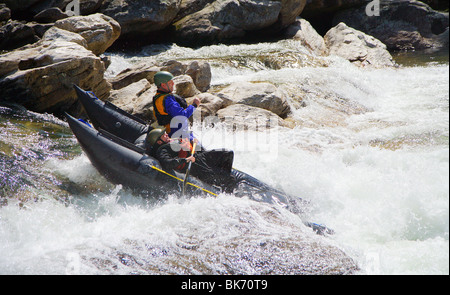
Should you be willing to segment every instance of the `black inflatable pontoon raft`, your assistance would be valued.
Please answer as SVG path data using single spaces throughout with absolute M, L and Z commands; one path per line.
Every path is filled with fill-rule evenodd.
M 153 128 L 142 120 L 129 114 L 111 103 L 99 100 L 94 93 L 82 89 L 74 85 L 78 97 L 88 117 L 91 124 L 66 114 L 69 125 L 80 145 L 96 169 L 110 181 L 117 184 L 121 184 L 127 187 L 150 193 L 154 196 L 163 195 L 170 193 L 181 194 L 184 175 L 175 171 L 164 171 L 159 162 L 148 154 L 143 144 L 146 134 Z M 246 196 L 254 200 L 280 205 L 292 211 L 299 211 L 298 205 L 301 200 L 297 198 L 293 198 L 280 191 L 273 188 L 251 176 L 233 168 L 232 173 L 237 180 L 233 193 L 237 196 Z M 221 193 L 221 189 L 203 182 L 194 177 L 189 176 L 186 191 L 190 195 L 203 194 L 216 196 Z M 312 223 L 305 223 L 317 231 L 320 225 Z
M 145 148 L 142 144 L 147 133 L 152 127 L 148 125 L 142 120 L 131 115 L 110 103 L 99 100 L 93 93 L 75 86 L 78 97 L 84 108 L 88 117 L 94 128 L 79 120 L 67 115 L 70 127 L 87 155 L 99 172 L 113 182 L 134 188 L 141 188 L 151 190 L 158 187 L 166 191 L 170 189 L 180 192 L 178 187 L 185 176 L 174 171 L 163 171 L 161 166 L 157 160 L 147 154 Z M 272 188 L 253 177 L 233 168 L 232 173 L 237 179 L 236 191 L 237 195 L 245 195 L 256 200 L 279 204 L 286 207 L 289 203 L 289 197 L 282 192 Z M 190 177 L 188 181 L 192 184 L 199 186 L 203 192 L 217 194 L 221 192 L 220 188 L 216 188 L 198 180 L 194 177 Z

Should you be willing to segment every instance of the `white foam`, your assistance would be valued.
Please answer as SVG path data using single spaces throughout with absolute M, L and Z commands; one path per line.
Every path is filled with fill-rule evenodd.
M 307 67 L 276 70 L 266 68 L 262 70 L 223 67 L 213 68 L 213 84 L 228 83 L 234 81 L 271 81 L 286 91 L 300 94 L 307 105 L 293 110 L 292 118 L 298 122 L 296 129 L 279 128 L 276 157 L 262 161 L 260 154 L 242 148 L 235 153 L 235 167 L 293 195 L 311 202 L 302 218 L 325 224 L 337 233 L 328 239 L 354 258 L 365 274 L 448 274 L 449 245 L 448 241 L 449 223 L 448 65 L 392 69 L 360 69 L 338 58 L 332 58 L 331 66 L 322 68 Z M 146 267 L 158 269 L 166 273 L 177 273 L 181 269 L 190 267 L 191 273 L 213 268 L 218 272 L 227 270 L 202 256 L 233 255 L 235 248 L 226 246 L 226 242 L 252 244 L 279 240 L 299 242 L 297 233 L 305 231 L 301 238 L 316 239 L 302 224 L 302 219 L 297 215 L 246 199 L 223 195 L 218 198 L 199 198 L 179 200 L 167 195 L 168 201 L 156 205 L 135 196 L 120 186 L 105 185 L 90 196 L 72 196 L 71 204 L 67 206 L 49 196 L 38 202 L 29 202 L 23 210 L 12 201 L 0 208 L 0 251 L 9 254 L 0 256 L 0 273 L 34 274 L 39 273 L 79 273 L 86 274 L 139 272 Z M 80 186 L 87 186 L 101 177 L 83 153 L 71 160 L 52 159 L 45 162 L 45 168 Z M 166 48 L 162 59 L 172 55 L 194 58 L 204 55 L 220 58 L 228 54 L 258 51 L 257 46 L 231 46 L 219 46 L 195 50 L 178 47 Z M 185 249 L 190 256 L 176 251 L 178 261 L 171 261 L 172 269 L 166 269 L 167 264 L 153 265 L 148 261 L 163 259 L 175 249 Z M 111 74 L 140 59 L 116 56 L 113 60 Z M 124 257 L 137 266 L 126 267 L 116 257 Z M 223 147 L 218 142 L 211 142 L 208 147 Z M 243 264 L 242 268 L 251 273 L 256 270 Z M 237 138 L 243 141 L 246 134 L 237 133 Z M 263 50 L 274 50 L 270 47 L 259 46 Z M 132 261 L 133 256 L 142 265 Z

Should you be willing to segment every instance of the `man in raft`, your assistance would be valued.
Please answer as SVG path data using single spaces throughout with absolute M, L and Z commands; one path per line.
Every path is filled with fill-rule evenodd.
M 200 104 L 200 100 L 196 97 L 193 101 L 193 104 L 189 106 L 184 98 L 172 93 L 174 89 L 173 75 L 165 71 L 160 71 L 155 74 L 154 79 L 154 83 L 158 87 L 157 92 L 153 99 L 154 113 L 159 125 L 164 127 L 164 129 L 157 128 L 150 131 L 147 137 L 147 142 L 151 149 L 151 154 L 157 158 L 165 170 L 175 170 L 179 172 L 185 173 L 189 162 L 192 162 L 191 174 L 196 177 L 212 185 L 220 186 L 226 190 L 231 186 L 234 179 L 231 174 L 234 155 L 233 151 L 225 150 L 211 150 L 197 149 L 194 154 L 192 144 L 197 141 L 188 130 L 189 123 L 188 119 Z
M 191 174 L 201 180 L 209 184 L 221 187 L 226 192 L 232 192 L 235 185 L 235 178 L 231 173 L 234 156 L 233 151 L 225 150 L 203 150 L 193 154 L 191 142 L 187 138 L 183 139 L 171 139 L 164 129 L 155 128 L 148 133 L 148 142 L 152 147 L 153 154 L 160 162 L 164 170 L 168 171 L 175 170 L 185 174 L 189 162 L 192 162 Z
M 159 71 L 154 76 L 154 82 L 157 87 L 157 92 L 153 99 L 154 114 L 160 126 L 164 126 L 167 133 L 171 138 L 185 138 L 189 137 L 193 141 L 193 136 L 188 133 L 188 124 L 189 126 L 188 118 L 191 117 L 194 111 L 200 104 L 200 99 L 195 98 L 192 105 L 188 105 L 185 99 L 173 93 L 174 87 L 173 75 L 166 71 Z

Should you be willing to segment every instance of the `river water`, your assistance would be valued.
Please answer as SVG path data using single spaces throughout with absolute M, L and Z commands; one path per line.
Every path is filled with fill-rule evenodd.
M 136 195 L 121 186 L 108 183 L 92 166 L 64 121 L 47 114 L 38 114 L 13 106 L 0 106 L 0 274 L 287 274 L 308 273 L 331 274 L 449 274 L 449 55 L 397 55 L 400 67 L 380 69 L 358 68 L 336 57 L 320 58 L 312 55 L 294 40 L 248 45 L 220 45 L 191 49 L 170 45 L 149 46 L 137 54 L 107 53 L 113 59 L 107 73 L 111 77 L 134 63 L 148 61 L 203 59 L 212 64 L 212 91 L 235 81 L 272 82 L 287 96 L 292 112 L 288 119 L 293 128 L 276 128 L 270 151 L 255 152 L 259 133 L 255 131 L 228 131 L 218 124 L 213 127 L 195 124 L 193 128 L 209 147 L 226 147 L 235 150 L 235 167 L 306 201 L 304 212 L 297 214 L 266 204 L 230 195 L 208 198 L 179 199 L 173 196 L 162 202 Z M 303 224 L 304 219 L 324 224 L 336 231 L 332 236 L 318 236 Z

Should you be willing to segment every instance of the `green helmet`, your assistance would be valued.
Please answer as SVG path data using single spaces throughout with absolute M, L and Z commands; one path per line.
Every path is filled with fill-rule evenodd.
M 153 146 L 162 135 L 164 135 L 165 131 L 165 129 L 164 129 L 154 128 L 156 129 L 152 129 L 148 134 L 146 138 L 147 143 L 151 146 Z
M 166 83 L 173 79 L 174 78 L 172 74 L 170 72 L 164 71 L 159 71 L 161 72 L 157 72 L 154 76 L 154 81 L 155 85 L 159 87 L 161 83 Z

